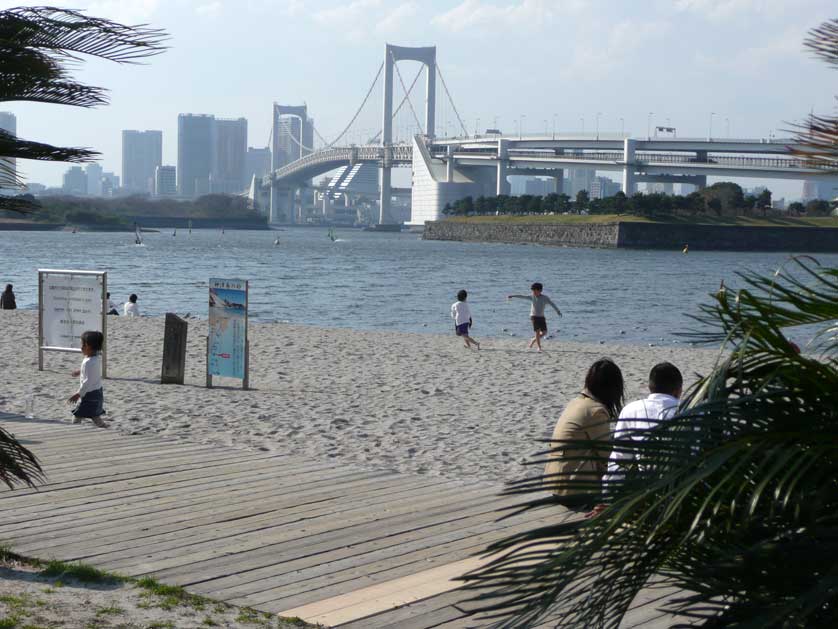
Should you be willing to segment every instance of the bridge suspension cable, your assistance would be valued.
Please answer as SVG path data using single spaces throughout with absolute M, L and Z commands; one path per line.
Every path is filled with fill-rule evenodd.
M 439 64 L 436 64 L 437 73 L 440 79 L 447 97 L 452 108 L 458 120 L 462 130 L 463 130 L 464 136 L 468 137 L 468 132 L 466 127 L 456 107 L 449 91 L 446 83 L 441 71 Z
M 413 80 L 407 92 L 396 109 L 394 111 L 391 119 L 395 119 L 397 114 L 399 113 L 404 105 L 408 100 L 411 93 L 422 73 L 425 67 L 420 66 L 419 70 Z M 382 133 L 381 129 L 368 141 L 371 143 L 379 139 Z
M 391 50 L 390 54 L 393 61 L 393 65 L 395 69 L 401 85 L 403 90 L 408 97 L 407 100 L 409 106 L 420 133 L 424 133 L 421 124 L 414 108 L 412 102 L 409 98 L 409 93 L 402 76 L 397 63 L 394 56 Z

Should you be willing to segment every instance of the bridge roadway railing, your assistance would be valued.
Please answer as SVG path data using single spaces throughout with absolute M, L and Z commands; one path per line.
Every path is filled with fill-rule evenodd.
M 637 151 L 633 164 L 639 165 L 672 164 L 702 164 L 757 169 L 767 168 L 786 170 L 804 169 L 813 170 L 832 170 L 831 165 L 816 161 L 794 158 L 735 156 L 709 155 L 705 158 L 683 153 L 670 153 Z M 533 158 L 559 161 L 564 158 L 569 160 L 614 163 L 623 163 L 624 155 L 622 151 L 593 151 L 557 153 L 551 150 L 543 149 L 537 150 L 509 149 L 509 158 Z M 455 151 L 454 159 L 466 159 L 470 157 L 492 158 L 498 152 L 493 148 L 475 148 Z M 446 158 L 445 153 L 435 152 L 434 157 Z
M 394 145 L 387 147 L 389 159 L 385 160 L 385 148 L 381 146 L 365 146 L 335 147 L 314 152 L 303 157 L 276 170 L 273 174 L 274 179 L 285 179 L 319 165 L 329 165 L 339 163 L 353 164 L 359 161 L 363 162 L 392 163 L 397 166 L 412 162 L 412 145 Z M 271 175 L 262 180 L 264 185 L 270 185 Z

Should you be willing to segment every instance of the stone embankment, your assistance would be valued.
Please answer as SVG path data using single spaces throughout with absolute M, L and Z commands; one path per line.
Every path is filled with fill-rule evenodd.
M 429 222 L 425 224 L 423 239 L 457 241 L 615 248 L 679 249 L 688 244 L 691 250 L 822 252 L 838 253 L 838 228 L 814 227 L 738 226 L 627 222 L 598 224 L 492 223 L 476 223 L 445 221 Z

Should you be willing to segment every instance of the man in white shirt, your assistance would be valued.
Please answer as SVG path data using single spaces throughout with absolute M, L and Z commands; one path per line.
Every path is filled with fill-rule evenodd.
M 646 398 L 629 403 L 622 409 L 617 422 L 614 439 L 640 441 L 645 436 L 636 432 L 654 429 L 661 421 L 675 415 L 683 389 L 683 377 L 678 368 L 666 361 L 653 366 L 649 376 L 649 385 L 650 395 Z M 616 448 L 611 451 L 606 475 L 604 479 L 606 486 L 609 481 L 619 479 L 634 462 L 635 453 Z

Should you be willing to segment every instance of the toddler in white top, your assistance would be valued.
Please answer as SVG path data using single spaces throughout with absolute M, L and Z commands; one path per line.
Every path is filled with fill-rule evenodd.
M 469 335 L 469 329 L 473 323 L 470 308 L 466 302 L 467 294 L 467 290 L 460 290 L 457 294 L 457 301 L 451 307 L 451 315 L 454 320 L 455 326 L 455 333 L 463 339 L 466 348 L 470 348 L 473 343 L 479 351 L 481 345 Z
M 82 419 L 87 418 L 100 427 L 107 427 L 101 417 L 104 413 L 101 360 L 100 354 L 104 343 L 104 337 L 102 333 L 97 331 L 86 331 L 81 336 L 81 349 L 84 356 L 80 370 L 75 371 L 71 374 L 79 378 L 79 390 L 67 400 L 77 404 L 71 413 L 75 416 L 74 423 L 81 423 Z

